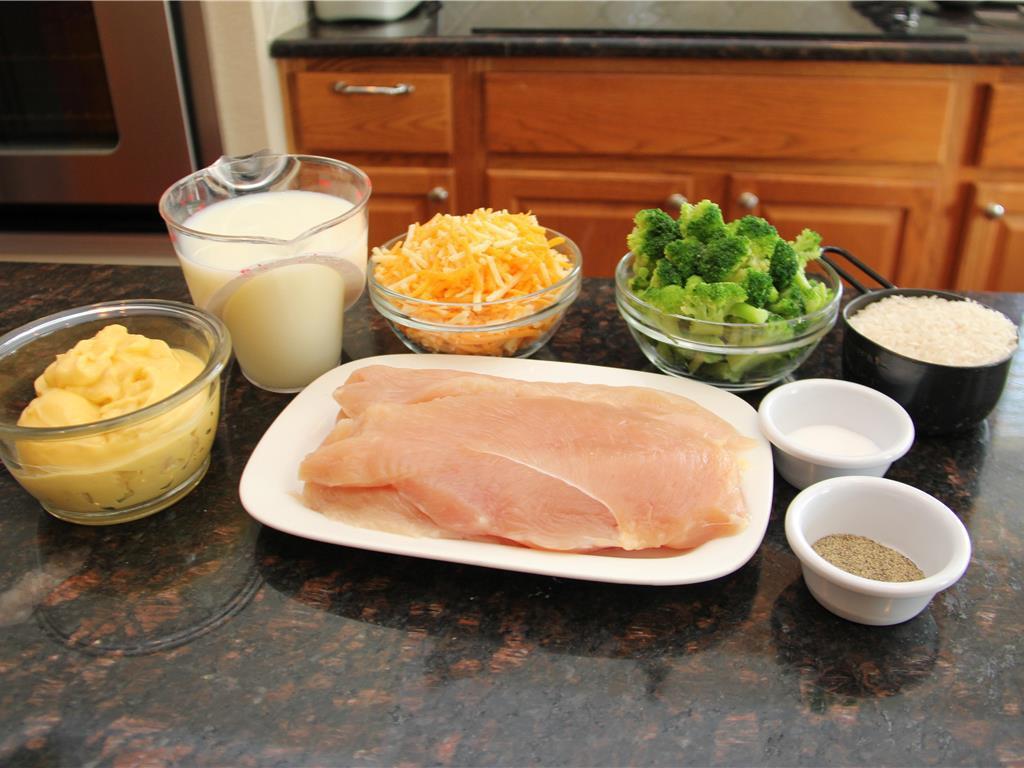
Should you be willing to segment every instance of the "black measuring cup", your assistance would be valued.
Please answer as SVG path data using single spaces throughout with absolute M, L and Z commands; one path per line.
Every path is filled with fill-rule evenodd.
M 953 434 L 971 428 L 982 422 L 996 405 L 1006 384 L 1013 355 L 1012 351 L 1003 359 L 986 365 L 954 366 L 916 360 L 889 349 L 866 337 L 850 325 L 849 319 L 869 304 L 891 296 L 935 296 L 954 301 L 968 300 L 965 296 L 947 291 L 929 289 L 899 288 L 844 249 L 826 245 L 822 258 L 860 294 L 842 309 L 843 344 L 842 372 L 845 379 L 871 387 L 887 395 L 904 407 L 914 422 L 916 433 L 923 436 Z M 833 254 L 845 260 L 877 283 L 881 288 L 868 288 L 836 263 Z

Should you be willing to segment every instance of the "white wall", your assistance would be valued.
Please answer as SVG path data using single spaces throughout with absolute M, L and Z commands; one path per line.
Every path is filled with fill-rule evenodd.
M 305 0 L 203 0 L 202 8 L 224 155 L 244 155 L 263 149 L 282 152 L 287 150 L 282 98 L 275 62 L 269 55 L 269 45 L 273 38 L 305 21 L 309 12 Z

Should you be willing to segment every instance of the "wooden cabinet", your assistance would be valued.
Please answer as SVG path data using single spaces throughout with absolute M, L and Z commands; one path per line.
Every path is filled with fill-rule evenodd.
M 956 288 L 963 290 L 991 290 L 1024 291 L 1024 183 L 978 183 L 973 191 L 965 232 L 962 260 L 956 281 Z
M 1024 84 L 1000 83 L 991 87 L 989 94 L 989 107 L 981 143 L 980 164 L 985 167 L 1003 167 L 1020 168 L 1024 167 Z
M 979 132 L 977 172 L 971 179 L 965 199 L 965 209 L 954 288 L 965 290 L 991 290 L 1024 291 L 1024 82 L 1000 82 L 985 87 L 985 103 Z
M 893 179 L 871 179 L 772 174 L 734 174 L 729 181 L 728 205 L 722 207 L 728 219 L 750 214 L 759 215 L 771 221 L 784 237 L 793 238 L 805 227 L 821 233 L 824 243 L 843 247 L 899 285 L 920 285 L 934 281 L 934 276 L 927 273 L 932 266 L 927 251 L 928 225 L 934 211 L 936 196 L 934 183 Z
M 294 140 L 297 145 L 329 150 L 354 151 L 386 151 L 428 153 L 447 153 L 452 150 L 451 79 L 449 75 L 383 71 L 370 73 L 354 72 L 300 72 L 294 76 L 293 111 Z
M 437 213 L 449 213 L 459 210 L 453 172 L 446 168 L 396 168 L 363 166 L 363 170 L 370 176 L 372 188 L 369 209 L 369 241 L 372 246 L 379 245 L 394 236 L 403 233 L 411 223 L 426 221 Z
M 583 254 L 585 275 L 613 275 L 616 264 L 627 251 L 626 237 L 632 228 L 632 218 L 639 209 L 660 207 L 676 215 L 682 202 L 704 198 L 719 199 L 724 188 L 724 177 L 720 174 L 677 174 L 536 170 L 493 169 L 487 172 L 489 203 L 495 207 L 531 211 L 547 226 L 565 234 L 575 241 Z
M 282 62 L 281 70 L 288 101 L 290 142 L 294 151 L 335 157 L 357 165 L 369 175 L 372 187 L 369 207 L 369 241 L 372 248 L 405 231 L 410 223 L 427 220 L 435 214 L 461 210 L 453 159 L 455 147 L 454 74 L 416 61 L 407 68 L 380 66 L 321 69 L 319 62 L 309 61 L 294 67 Z
M 370 206 L 372 243 L 376 244 L 439 211 L 462 213 L 481 206 L 533 211 L 544 224 L 576 240 L 584 254 L 584 274 L 610 276 L 623 253 L 634 213 L 641 208 L 660 207 L 674 212 L 680 198 L 716 200 L 730 219 L 753 212 L 770 220 L 788 237 L 807 226 L 821 232 L 826 243 L 844 246 L 902 286 L 1019 289 L 1024 174 L 1024 72 L 1021 68 L 863 62 L 495 57 L 382 57 L 350 59 L 282 59 L 279 64 L 286 95 L 292 150 L 342 158 L 369 171 L 374 187 Z M 1002 219 L 988 219 L 983 211 L 990 199 L 1007 208 Z
M 853 160 L 864 162 L 938 162 L 945 144 L 944 118 L 953 90 L 948 82 L 903 78 L 882 84 L 874 79 L 811 75 L 791 77 L 765 75 L 629 73 L 609 72 L 499 72 L 485 75 L 486 145 L 492 152 L 561 153 L 622 156 L 675 156 L 687 158 Z

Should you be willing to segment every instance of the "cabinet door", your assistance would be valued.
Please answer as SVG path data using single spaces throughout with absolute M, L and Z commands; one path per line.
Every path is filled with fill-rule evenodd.
M 615 266 L 627 251 L 626 238 L 633 226 L 632 219 L 639 209 L 660 207 L 676 216 L 682 199 L 693 201 L 702 197 L 717 198 L 724 188 L 724 177 L 716 174 L 675 174 L 600 172 L 565 170 L 520 170 L 494 169 L 487 172 L 489 204 L 494 208 L 534 212 L 541 224 L 561 232 L 577 243 L 583 255 L 584 275 L 609 277 L 614 274 Z
M 963 245 L 960 267 L 955 288 L 962 290 L 1024 291 L 1024 183 L 979 183 L 974 190 Z
M 784 237 L 792 238 L 805 227 L 820 232 L 824 244 L 843 247 L 900 286 L 947 287 L 948 271 L 942 255 L 934 256 L 929 250 L 928 223 L 932 216 L 936 197 L 932 182 L 891 179 L 862 179 L 772 174 L 736 174 L 731 177 L 726 215 L 728 219 L 750 214 L 762 216 L 774 224 Z
M 396 235 L 405 232 L 410 224 L 424 222 L 437 213 L 448 213 L 457 209 L 453 171 L 447 168 L 403 168 L 363 167 L 371 181 L 372 189 L 369 207 L 369 243 L 371 248 L 381 244 Z
M 1024 167 L 1024 84 L 1012 83 L 1000 83 L 991 87 L 989 106 L 982 134 L 980 157 L 980 165 L 987 167 Z

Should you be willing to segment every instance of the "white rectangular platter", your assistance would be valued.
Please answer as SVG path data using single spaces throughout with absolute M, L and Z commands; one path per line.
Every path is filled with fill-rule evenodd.
M 673 585 L 701 582 L 725 576 L 743 566 L 759 548 L 768 524 L 773 490 L 773 469 L 770 445 L 761 435 L 755 409 L 733 394 L 693 381 L 652 373 L 561 362 L 487 357 L 401 354 L 366 358 L 348 363 L 322 375 L 294 398 L 271 425 L 254 450 L 241 477 L 240 495 L 243 506 L 255 519 L 268 526 L 299 537 L 368 550 L 545 575 L 606 582 L 651 585 Z M 732 424 L 739 432 L 755 441 L 754 447 L 744 453 L 741 483 L 750 516 L 748 527 L 733 536 L 718 538 L 689 551 L 661 549 L 636 552 L 607 551 L 593 554 L 561 553 L 493 543 L 431 538 L 418 538 L 360 528 L 330 519 L 303 505 L 297 467 L 306 455 L 316 449 L 335 423 L 338 407 L 331 394 L 356 370 L 369 365 L 386 365 L 403 368 L 460 370 L 531 381 L 579 382 L 623 386 L 642 386 L 688 397 Z

